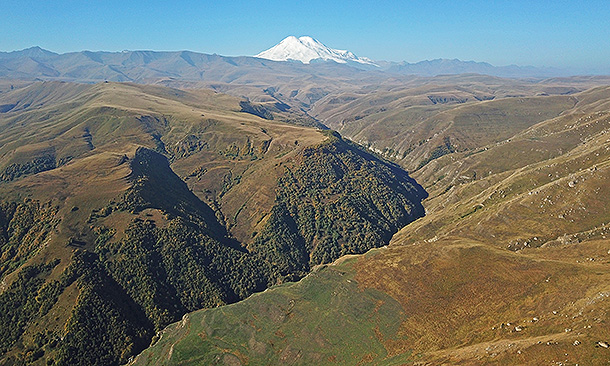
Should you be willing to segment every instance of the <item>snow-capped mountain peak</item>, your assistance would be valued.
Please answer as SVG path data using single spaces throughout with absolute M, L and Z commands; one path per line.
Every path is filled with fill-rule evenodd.
M 358 57 L 351 52 L 343 50 L 338 50 L 330 48 L 326 46 L 317 40 L 309 36 L 303 36 L 298 38 L 294 36 L 289 36 L 273 47 L 256 55 L 255 57 L 278 61 L 299 61 L 305 64 L 309 64 L 313 60 L 317 60 L 334 61 L 338 63 L 346 63 L 355 62 L 361 64 L 377 66 L 372 60 L 362 57 Z

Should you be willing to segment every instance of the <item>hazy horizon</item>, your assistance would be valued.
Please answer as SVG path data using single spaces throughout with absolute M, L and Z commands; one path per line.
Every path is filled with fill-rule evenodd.
M 274 1 L 263 4 L 254 4 L 232 1 L 220 3 L 181 1 L 172 3 L 135 1 L 131 2 L 108 1 L 101 4 L 82 3 L 77 1 L 60 0 L 52 3 L 29 1 L 17 3 L 7 2 L 0 4 L 0 13 L 5 15 L 0 27 L 5 37 L 0 50 L 8 52 L 36 46 L 58 53 L 76 52 L 85 50 L 114 52 L 123 50 L 190 51 L 228 56 L 252 56 L 273 46 L 289 35 L 314 37 L 329 47 L 351 51 L 357 55 L 375 60 L 416 62 L 441 58 L 490 63 L 495 66 L 513 65 L 558 68 L 591 73 L 609 73 L 610 44 L 610 25 L 606 20 L 610 15 L 610 9 L 605 1 L 587 1 L 576 3 L 558 1 L 490 3 L 485 1 L 418 3 L 392 1 L 375 4 L 362 1 L 352 2 L 328 2 L 316 1 L 296 4 Z

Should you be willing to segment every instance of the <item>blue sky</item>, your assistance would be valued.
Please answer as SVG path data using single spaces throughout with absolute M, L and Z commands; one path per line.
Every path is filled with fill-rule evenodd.
M 252 55 L 272 46 L 288 35 L 311 35 L 330 47 L 350 50 L 356 54 L 378 60 L 407 61 L 412 62 L 437 58 L 458 58 L 464 60 L 486 61 L 498 66 L 512 64 L 557 67 L 610 72 L 610 1 L 538 1 L 534 0 L 492 1 L 357 1 L 273 1 L 257 2 L 235 1 L 55 0 L 0 0 L 0 51 L 11 51 L 37 45 L 59 53 L 86 50 L 120 51 L 125 49 L 186 50 L 225 55 Z

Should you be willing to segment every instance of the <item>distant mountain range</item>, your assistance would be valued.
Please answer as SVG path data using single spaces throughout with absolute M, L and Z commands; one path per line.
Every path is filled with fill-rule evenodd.
M 0 79 L 32 79 L 89 82 L 109 81 L 156 82 L 166 79 L 189 81 L 211 81 L 231 83 L 244 78 L 258 80 L 262 74 L 268 77 L 303 75 L 328 76 L 352 75 L 364 71 L 375 73 L 366 76 L 374 75 L 388 77 L 404 75 L 427 76 L 472 73 L 511 78 L 567 76 L 568 71 L 548 68 L 526 67 L 512 65 L 499 67 L 482 62 L 440 59 L 414 63 L 400 62 L 374 61 L 364 57 L 358 57 L 351 52 L 333 49 L 310 37 L 305 36 L 298 38 L 292 36 L 285 39 L 277 45 L 252 57 L 247 56 L 231 57 L 187 51 L 164 52 L 150 51 L 124 51 L 120 52 L 86 51 L 59 54 L 37 47 L 11 52 L 0 52 Z
M 473 73 L 493 76 L 514 78 L 533 77 L 541 77 L 566 76 L 570 74 L 567 70 L 552 68 L 542 68 L 530 66 L 519 66 L 515 65 L 503 66 L 495 66 L 485 62 L 465 61 L 457 59 L 436 59 L 432 60 L 427 60 L 414 63 L 402 62 L 398 63 L 394 62 L 381 63 L 385 72 L 407 75 L 411 74 L 421 76 L 433 76 L 449 74 L 460 74 Z

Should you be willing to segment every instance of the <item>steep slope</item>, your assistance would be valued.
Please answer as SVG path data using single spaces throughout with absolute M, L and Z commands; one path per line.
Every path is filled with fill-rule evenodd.
M 282 274 L 294 273 L 307 274 L 310 265 L 329 262 L 345 254 L 362 253 L 368 249 L 388 242 L 393 234 L 400 228 L 424 214 L 420 201 L 427 196 L 426 192 L 400 168 L 385 163 L 345 142 L 337 135 L 332 135 L 328 142 L 313 148 L 307 148 L 296 160 L 287 162 L 286 172 L 279 180 L 275 204 L 260 233 L 256 235 L 250 247 L 278 266 Z
M 551 97 L 563 113 L 518 126 L 511 136 L 498 143 L 481 138 L 473 151 L 451 152 L 427 163 L 413 175 L 431 194 L 424 202 L 427 214 L 395 234 L 389 247 L 372 250 L 363 256 L 344 257 L 332 265 L 322 267 L 298 283 L 276 287 L 233 306 L 199 311 L 166 329 L 158 342 L 138 357 L 135 364 L 215 363 L 252 364 L 446 364 L 472 365 L 485 364 L 602 364 L 608 360 L 608 288 L 610 242 L 607 198 L 610 156 L 609 123 L 610 93 L 607 86 L 572 95 L 572 106 L 562 105 L 562 98 Z M 506 111 L 509 117 L 511 104 L 499 103 Z
M 420 202 L 426 192 L 398 167 L 374 157 L 332 133 L 281 122 L 292 119 L 290 113 L 275 112 L 271 120 L 243 110 L 242 100 L 209 91 L 113 83 L 90 85 L 48 82 L 17 88 L 0 95 L 0 105 L 13 105 L 0 115 L 0 177 L 0 259 L 2 327 L 0 359 L 3 364 L 122 364 L 146 347 L 157 331 L 189 311 L 232 303 L 279 282 L 305 275 L 312 266 L 333 260 L 346 253 L 357 253 L 388 244 L 391 234 L 424 213 Z M 321 228 L 304 221 L 303 211 L 315 210 L 326 221 L 343 218 Z M 362 246 L 352 228 L 366 227 L 372 239 Z M 299 192 L 307 201 L 287 201 L 292 192 Z M 335 182 L 317 180 L 333 171 Z M 362 204 L 378 214 L 353 210 Z M 287 228 L 285 232 L 274 231 L 276 227 Z
M 605 188 L 605 161 L 609 158 L 607 133 L 609 120 L 607 115 L 609 94 L 607 88 L 598 88 L 574 96 L 577 101 L 576 105 L 559 116 L 542 122 L 524 130 L 502 142 L 481 146 L 473 152 L 455 153 L 440 158 L 418 171 L 415 175 L 432 194 L 426 205 L 428 213 L 435 213 L 432 226 L 424 219 L 414 226 L 408 236 L 426 239 L 436 236 L 460 234 L 483 240 L 492 240 L 514 250 L 541 245 L 581 232 L 597 232 L 595 228 L 606 223 L 605 198 L 599 195 Z

